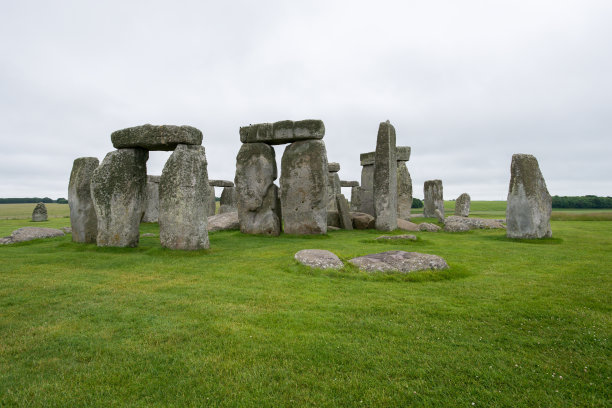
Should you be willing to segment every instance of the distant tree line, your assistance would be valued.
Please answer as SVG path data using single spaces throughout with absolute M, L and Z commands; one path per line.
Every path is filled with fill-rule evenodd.
M 593 195 L 588 195 L 584 196 L 552 196 L 552 208 L 573 208 L 596 209 L 612 208 L 612 197 L 600 197 Z
M 423 208 L 424 204 L 423 205 L 423 201 L 417 198 L 413 198 L 412 201 L 412 208 Z
M 41 202 L 45 203 L 49 203 L 68 204 L 68 201 L 64 198 L 58 198 L 56 201 L 48 197 L 41 198 L 37 197 L 30 197 L 28 198 L 0 198 L 0 204 L 5 204 L 28 203 L 37 203 Z

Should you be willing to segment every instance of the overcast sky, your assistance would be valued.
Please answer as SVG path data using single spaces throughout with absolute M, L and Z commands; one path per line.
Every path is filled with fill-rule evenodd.
M 512 153 L 530 153 L 537 157 L 551 195 L 612 194 L 612 1 L 517 0 L 511 1 L 244 1 L 55 1 L 0 0 L 0 197 L 40 196 L 65 197 L 73 159 L 84 156 L 104 157 L 112 149 L 111 131 L 147 123 L 195 126 L 203 131 L 210 178 L 233 180 L 241 126 L 255 123 L 316 118 L 325 122 L 328 160 L 341 163 L 341 180 L 360 180 L 359 153 L 375 150 L 378 123 L 389 119 L 397 130 L 397 144 L 413 147 L 408 168 L 413 178 L 414 196 L 422 198 L 424 180 L 442 178 L 446 200 L 468 191 L 474 199 L 506 199 Z M 168 153 L 152 151 L 148 164 L 148 174 L 160 174 Z M 283 146 L 276 148 L 279 169 Z

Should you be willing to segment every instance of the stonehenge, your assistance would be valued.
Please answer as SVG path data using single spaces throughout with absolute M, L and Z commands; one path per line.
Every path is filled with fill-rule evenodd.
M 99 160 L 94 157 L 82 157 L 74 160 L 69 182 L 68 191 L 68 199 L 70 211 L 70 218 L 72 233 L 72 242 L 95 243 L 97 238 L 97 218 L 92 198 L 90 186 L 92 177 L 95 170 L 99 164 Z
M 547 238 L 552 236 L 550 221 L 552 206 L 552 200 L 548 191 L 537 160 L 533 155 L 523 154 L 513 154 L 511 165 L 511 176 L 507 200 L 506 221 L 508 238 L 522 238 L 526 239 Z
M 321 120 L 312 120 L 292 121 L 286 120 L 273 123 L 254 124 L 240 128 L 240 138 L 242 145 L 236 159 L 236 173 L 234 182 L 236 191 L 236 200 L 241 232 L 251 234 L 279 235 L 283 224 L 285 232 L 291 234 L 325 234 L 327 230 L 327 209 L 330 201 L 328 191 L 329 184 L 327 154 L 324 142 L 325 127 Z M 284 144 L 289 143 L 284 152 L 281 161 L 280 189 L 274 182 L 277 177 L 277 169 L 273 145 Z
M 424 217 L 432 218 L 436 217 L 436 208 L 440 212 L 442 217 L 444 217 L 444 212 L 443 189 L 441 180 L 435 179 L 437 180 L 431 180 L 425 181 L 424 186 L 424 206 L 423 213 Z

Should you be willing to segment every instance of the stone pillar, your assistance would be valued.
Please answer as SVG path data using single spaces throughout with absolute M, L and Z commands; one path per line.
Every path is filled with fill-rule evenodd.
M 468 193 L 462 193 L 456 200 L 455 205 L 455 209 L 454 214 L 455 216 L 468 217 L 470 212 L 471 199 Z
M 350 214 L 349 205 L 344 195 L 340 193 L 336 197 L 340 227 L 347 230 L 353 230 L 352 219 Z
M 214 187 L 209 185 L 207 202 L 207 216 L 211 216 L 215 215 L 216 211 L 216 200 L 215 191 Z
M 274 150 L 270 145 L 263 143 L 245 143 L 241 147 L 236 160 L 235 186 L 237 195 L 237 207 L 240 224 L 240 229 L 242 233 L 254 234 L 279 235 L 281 230 L 281 221 L 279 217 L 278 200 L 278 187 L 273 183 L 277 176 L 277 170 Z
M 142 222 L 146 222 L 150 223 L 154 222 L 158 222 L 159 214 L 159 190 L 160 176 L 149 175 L 147 176 L 146 195 L 145 212 L 143 217 Z
M 237 195 L 235 187 L 224 187 L 220 199 L 220 203 L 219 214 L 221 214 L 229 212 L 233 212 L 237 211 Z
M 436 217 L 435 211 L 437 208 L 444 217 L 443 185 L 441 180 L 429 180 L 424 183 L 424 205 L 423 216 L 431 218 Z
M 362 168 L 361 178 L 360 201 L 360 205 L 359 212 L 366 213 L 375 216 L 373 189 L 374 181 L 374 172 L 375 152 L 370 152 L 360 154 L 360 160 Z
M 210 248 L 207 228 L 208 202 L 210 187 L 208 181 L 206 156 L 204 147 L 197 145 L 191 145 L 179 144 L 166 162 L 161 177 L 159 189 L 160 201 L 159 212 L 160 242 L 163 247 L 179 250 L 194 250 Z
M 97 235 L 97 219 L 91 194 L 91 179 L 95 170 L 99 164 L 99 160 L 94 157 L 82 157 L 74 160 L 69 182 L 68 193 L 68 199 L 70 210 L 70 218 L 73 242 L 90 243 L 95 243 Z
M 359 212 L 361 208 L 361 187 L 357 186 L 351 188 L 351 198 L 350 207 L 351 211 Z
M 327 209 L 327 225 L 329 226 L 340 227 L 340 223 L 337 204 L 336 196 L 341 193 L 340 179 L 338 173 L 340 169 L 339 163 L 333 162 L 328 163 L 328 171 L 327 178 L 328 176 L 327 189 L 328 202 Z
M 377 138 L 377 142 L 375 154 L 374 179 L 374 184 L 373 189 L 376 218 L 376 229 L 386 231 L 396 230 L 397 226 L 397 170 L 396 147 L 396 136 L 394 127 L 388 121 L 380 124 Z
M 47 210 L 45 205 L 43 202 L 39 202 L 35 207 L 32 214 L 32 221 L 35 222 L 47 221 L 48 217 Z
M 146 194 L 146 162 L 148 158 L 148 151 L 140 148 L 123 148 L 107 154 L 100 166 L 94 171 L 91 180 L 91 193 L 97 218 L 97 245 L 103 247 L 109 246 L 116 247 L 134 247 L 138 245 L 139 239 L 139 225 L 144 212 L 144 205 Z
M 397 172 L 397 217 L 406 220 L 410 220 L 412 201 L 412 180 L 406 164 L 410 157 L 411 149 L 409 146 L 396 146 Z
M 280 183 L 281 191 L 281 199 L 284 227 L 285 232 L 291 234 L 325 234 L 327 230 L 327 211 L 329 200 L 327 189 L 329 182 L 327 156 L 325 145 L 322 140 L 306 140 L 292 143 L 286 148 L 282 158 Z
M 507 225 L 507 238 L 547 238 L 552 236 L 550 221 L 552 206 L 552 200 L 548 191 L 537 160 L 534 156 L 526 154 L 513 154 L 511 168 L 511 176 L 507 201 L 506 219 Z

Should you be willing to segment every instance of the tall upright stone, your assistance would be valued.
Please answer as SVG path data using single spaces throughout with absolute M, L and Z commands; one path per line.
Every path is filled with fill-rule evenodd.
M 340 169 L 339 163 L 331 162 L 328 165 L 328 171 L 327 178 L 328 176 L 327 191 L 328 200 L 327 211 L 327 225 L 329 226 L 340 227 L 339 212 L 337 204 L 336 196 L 341 193 L 341 188 L 340 179 L 338 173 Z
M 229 212 L 233 212 L 237 211 L 237 197 L 236 188 L 232 186 L 233 187 L 224 187 L 221 194 L 220 201 L 219 214 L 221 214 Z
M 405 161 L 401 161 L 397 160 L 397 217 L 406 220 L 410 220 L 412 203 L 412 180 Z
M 360 186 L 356 186 L 351 188 L 351 196 L 350 209 L 353 211 L 359 211 L 361 208 L 361 188 Z
M 159 213 L 160 241 L 163 247 L 180 250 L 194 250 L 210 248 L 207 228 L 208 202 L 210 187 L 208 182 L 207 163 L 204 146 L 179 144 L 168 159 L 162 172 L 159 189 L 160 199 Z
M 362 168 L 361 177 L 360 200 L 360 208 L 354 210 L 375 216 L 374 197 L 373 187 L 374 185 L 374 159 L 375 153 L 371 152 L 369 153 L 362 153 L 360 156 L 360 160 Z
M 147 223 L 158 222 L 159 214 L 159 190 L 160 176 L 148 175 L 147 178 L 146 193 L 145 212 L 142 221 Z
M 148 151 L 140 148 L 125 148 L 108 153 L 100 165 L 94 172 L 91 179 L 91 192 L 98 223 L 97 245 L 103 247 L 109 246 L 118 247 L 134 247 L 138 245 L 139 239 L 139 225 L 144 213 L 144 204 L 146 197 L 146 162 L 148 158 Z
M 455 216 L 468 217 L 470 212 L 471 198 L 469 194 L 463 193 L 456 199 L 455 204 L 455 209 L 454 214 Z
M 216 200 L 215 189 L 214 187 L 209 185 L 207 203 L 207 212 L 208 216 L 212 216 L 215 215 L 216 211 Z
M 377 139 L 374 170 L 374 184 L 373 188 L 376 217 L 376 230 L 390 231 L 397 228 L 397 171 L 396 148 L 396 135 L 394 127 L 388 121 L 380 123 Z
M 292 143 L 285 150 L 282 158 L 280 183 L 282 212 L 285 232 L 291 234 L 325 234 L 327 230 L 328 184 L 329 182 L 327 156 L 325 145 L 322 140 L 305 140 Z
M 48 214 L 47 213 L 47 209 L 44 203 L 43 202 L 39 202 L 35 207 L 32 214 L 32 221 L 35 222 L 47 221 Z
M 534 156 L 526 154 L 513 154 L 511 168 L 511 176 L 507 201 L 506 219 L 507 227 L 507 238 L 524 238 L 531 239 L 552 237 L 550 222 L 552 207 L 552 200 L 548 191 L 537 160 Z
M 70 218 L 73 242 L 88 243 L 95 243 L 97 236 L 97 218 L 91 194 L 91 180 L 94 172 L 99 164 L 99 160 L 94 157 L 82 157 L 74 160 L 69 182 L 68 193 L 68 199 L 70 210 Z
M 235 185 L 237 196 L 237 207 L 241 232 L 251 234 L 279 235 L 281 230 L 281 223 L 278 192 L 278 187 L 273 183 L 277 176 L 277 171 L 274 148 L 266 143 L 243 143 L 236 158 L 236 166 Z
M 428 217 L 432 218 L 436 217 L 435 211 L 437 208 L 444 217 L 443 185 L 441 180 L 437 179 L 435 180 L 431 180 L 425 181 L 424 186 L 424 208 L 423 213 L 424 217 Z

